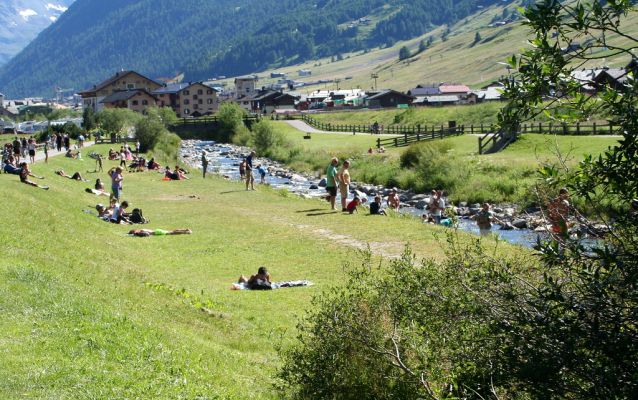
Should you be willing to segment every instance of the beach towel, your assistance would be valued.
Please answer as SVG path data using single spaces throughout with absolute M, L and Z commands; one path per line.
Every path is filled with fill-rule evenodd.
M 276 289 L 292 287 L 305 286 L 315 286 L 315 284 L 309 281 L 305 280 L 296 280 L 292 281 L 273 282 L 271 283 L 272 289 Z M 230 289 L 233 290 L 250 290 L 245 283 L 233 283 Z

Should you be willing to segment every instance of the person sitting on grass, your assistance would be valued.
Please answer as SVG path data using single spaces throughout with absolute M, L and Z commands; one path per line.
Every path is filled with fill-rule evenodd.
M 255 282 L 260 279 L 267 282 L 270 282 L 270 276 L 265 267 L 260 267 L 258 270 L 257 274 L 253 274 L 248 280 L 243 274 L 239 277 L 238 283 L 245 283 L 248 288 L 251 288 L 251 285 Z
M 349 213 L 351 214 L 355 213 L 359 214 L 358 207 L 362 202 L 359 196 L 355 196 L 353 200 L 349 202 L 346 208 Z
M 44 177 L 39 177 L 32 174 L 26 162 L 22 162 L 20 165 L 20 181 L 29 185 L 47 190 L 50 188 L 48 187 L 38 185 L 35 183 L 28 180 L 28 176 L 40 179 L 44 179 Z
M 73 150 L 69 148 L 65 156 L 71 158 L 75 158 L 76 155 L 71 151 Z
M 165 178 L 171 179 L 172 180 L 174 179 L 174 175 L 170 168 L 170 166 L 166 166 L 165 171 Z
M 82 158 L 81 151 L 78 151 L 75 156 L 76 159 L 79 160 L 83 160 Z
M 131 224 L 130 220 L 127 218 L 131 215 L 124 211 L 129 207 L 129 204 L 126 200 L 119 205 L 116 204 L 111 216 L 111 222 L 117 224 Z
M 373 154 L 374 153 L 373 148 L 368 148 L 370 149 L 366 152 L 369 154 Z
M 112 149 L 114 148 L 110 148 L 109 153 L 109 157 L 108 155 L 109 160 L 115 160 L 117 157 L 117 153 Z
M 185 177 L 184 172 L 184 170 L 180 169 L 179 166 L 175 166 L 175 169 L 173 173 L 173 178 L 171 179 L 178 180 L 189 180 L 189 178 Z
M 58 170 L 60 171 L 56 171 L 55 173 L 63 177 L 74 180 L 83 181 L 89 181 L 84 179 L 83 179 L 80 172 L 77 172 L 72 176 L 67 175 L 63 170 Z
M 148 163 L 148 169 L 151 170 L 159 169 L 159 164 L 154 160 L 156 159 L 152 158 L 151 159 Z
M 189 229 L 179 229 L 171 231 L 167 231 L 158 229 L 154 230 L 146 229 L 136 229 L 129 231 L 129 235 L 144 237 L 153 236 L 153 235 L 158 236 L 168 235 L 187 234 L 192 234 L 192 231 Z
M 374 200 L 370 205 L 370 214 L 375 215 L 382 215 L 386 216 L 388 215 L 386 211 L 385 210 L 381 208 L 381 205 L 382 199 L 380 195 L 375 195 Z

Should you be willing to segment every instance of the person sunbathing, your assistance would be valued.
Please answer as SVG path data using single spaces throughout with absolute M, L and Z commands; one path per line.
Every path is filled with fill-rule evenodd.
M 29 185 L 47 190 L 50 188 L 48 187 L 38 185 L 35 183 L 28 180 L 28 176 L 40 179 L 44 179 L 44 177 L 39 177 L 32 174 L 26 162 L 22 162 L 20 165 L 20 181 Z
M 178 180 L 189 180 L 189 178 L 185 177 L 184 172 L 184 170 L 180 169 L 179 166 L 176 166 L 174 171 L 173 174 L 173 178 L 171 179 Z
M 154 230 L 148 229 L 136 229 L 129 231 L 129 235 L 144 237 L 155 235 L 156 236 L 170 235 L 185 234 L 192 234 L 192 231 L 189 229 L 178 229 L 171 231 L 167 231 L 159 229 Z
M 98 215 L 100 218 L 104 218 L 108 217 L 110 220 L 111 214 L 112 216 L 112 211 L 111 209 L 107 209 L 104 205 L 100 204 L 97 204 L 96 207 L 97 212 L 98 210 Z
M 63 170 L 60 170 L 55 172 L 58 175 L 69 179 L 81 181 L 89 181 L 82 178 L 81 173 L 77 172 L 72 176 L 67 175 Z
M 242 274 L 239 279 L 238 283 L 244 283 L 250 288 L 251 284 L 259 279 L 261 279 L 265 281 L 270 282 L 270 276 L 265 267 L 260 267 L 258 270 L 257 274 L 254 274 L 248 279 Z

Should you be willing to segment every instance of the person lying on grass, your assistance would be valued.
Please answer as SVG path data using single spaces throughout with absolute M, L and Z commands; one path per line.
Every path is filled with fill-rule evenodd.
M 20 165 L 21 169 L 20 170 L 20 181 L 29 185 L 47 190 L 50 188 L 48 187 L 42 186 L 35 184 L 37 183 L 32 182 L 27 179 L 29 176 L 32 177 L 40 179 L 44 179 L 44 177 L 39 177 L 32 174 L 26 162 L 22 162 Z
M 98 204 L 96 205 L 96 209 L 98 212 L 98 216 L 101 218 L 109 217 L 109 220 L 112 214 L 112 210 L 111 209 L 107 209 L 104 205 L 100 204 Z
M 5 159 L 5 164 L 3 168 L 4 173 L 9 174 L 16 174 L 17 169 L 14 163 L 15 163 L 15 158 L 11 157 L 10 159 Z
M 179 229 L 171 231 L 167 231 L 159 229 L 154 230 L 146 229 L 136 229 L 129 231 L 129 235 L 144 237 L 155 235 L 156 236 L 170 235 L 185 234 L 190 234 L 193 232 L 189 229 Z
M 86 192 L 91 193 L 97 195 L 110 196 L 110 194 L 104 191 L 105 186 L 99 177 L 96 181 L 95 185 L 95 189 L 87 188 L 85 190 Z
M 72 176 L 67 175 L 63 170 L 58 170 L 60 171 L 56 171 L 55 173 L 63 177 L 74 180 L 83 181 L 88 181 L 90 180 L 86 180 L 82 177 L 80 172 L 77 172 Z
M 267 282 L 270 282 L 270 276 L 265 267 L 260 267 L 257 273 L 252 275 L 248 280 L 243 274 L 239 277 L 238 283 L 244 283 L 250 288 L 251 284 L 259 279 L 263 280 Z

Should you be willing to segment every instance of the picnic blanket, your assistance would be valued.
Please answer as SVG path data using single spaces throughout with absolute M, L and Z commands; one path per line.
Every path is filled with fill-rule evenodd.
M 309 281 L 305 280 L 293 280 L 293 281 L 271 282 L 272 289 L 276 289 L 292 287 L 305 286 L 314 286 L 315 284 Z M 230 289 L 233 290 L 250 290 L 245 283 L 233 283 Z

